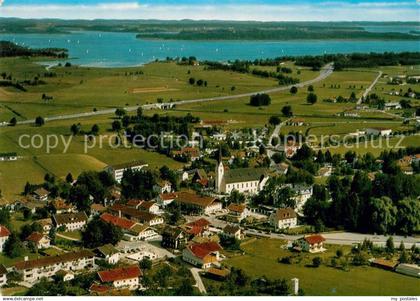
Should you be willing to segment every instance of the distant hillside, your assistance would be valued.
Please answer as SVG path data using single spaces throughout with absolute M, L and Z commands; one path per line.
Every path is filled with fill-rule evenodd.
M 60 58 L 67 58 L 68 56 L 67 49 L 53 48 L 33 49 L 17 45 L 17 44 L 7 41 L 0 41 L 0 57 L 4 57 L 27 56 L 44 56 Z
M 376 40 L 420 40 L 420 36 L 411 34 L 392 32 L 380 33 L 368 32 L 362 29 L 354 28 L 335 28 L 313 27 L 291 27 L 289 28 L 276 28 L 268 29 L 264 28 L 250 29 L 236 29 L 238 28 L 223 29 L 183 30 L 176 33 L 142 33 L 137 35 L 138 38 L 160 39 L 177 40 L 305 40 L 312 39 L 316 40 L 327 39 L 340 39 L 351 40 L 355 39 Z
M 308 39 L 348 39 L 391 40 L 419 40 L 420 36 L 416 32 L 416 27 L 420 26 L 420 22 L 267 22 L 245 21 L 202 21 L 184 20 L 178 21 L 168 20 L 86 20 L 34 19 L 0 18 L 0 33 L 69 33 L 80 30 L 91 31 L 118 32 L 130 32 L 137 33 L 139 38 L 189 40 L 285 40 Z M 365 30 L 365 26 L 374 26 L 389 27 L 389 32 L 372 32 Z M 413 26 L 413 33 L 391 32 L 401 26 Z

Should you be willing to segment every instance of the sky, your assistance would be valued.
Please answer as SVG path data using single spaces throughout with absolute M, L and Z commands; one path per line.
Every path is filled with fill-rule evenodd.
M 124 0 L 120 1 L 116 0 L 0 0 L 0 17 L 39 18 L 84 19 L 153 19 L 176 20 L 183 19 L 206 20 L 245 20 L 268 21 L 420 21 L 420 0 L 323 0 L 319 1 L 299 0 Z

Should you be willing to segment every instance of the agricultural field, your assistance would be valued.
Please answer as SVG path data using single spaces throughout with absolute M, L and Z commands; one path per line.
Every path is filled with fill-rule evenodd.
M 48 70 L 41 63 L 43 59 L 8 58 L 0 60 L 1 70 L 20 80 L 38 78 L 46 83 L 27 87 L 27 92 L 8 87 L 0 87 L 0 121 L 9 121 L 13 116 L 20 120 L 32 119 L 38 116 L 57 116 L 103 109 L 137 105 L 162 101 L 193 99 L 237 94 L 278 87 L 277 81 L 248 74 L 216 70 L 208 70 L 203 66 L 193 66 L 179 65 L 173 62 L 155 62 L 143 66 L 128 68 L 97 68 L 70 66 L 53 67 Z M 0 152 L 16 152 L 20 158 L 14 162 L 0 162 L 0 188 L 5 199 L 11 200 L 19 196 L 26 182 L 40 183 L 47 172 L 63 179 L 70 172 L 74 177 L 86 170 L 100 170 L 109 165 L 138 160 L 146 161 L 152 169 L 166 165 L 173 169 L 181 168 L 182 164 L 155 152 L 127 147 L 113 148 L 109 142 L 116 138 L 110 128 L 115 115 L 98 115 L 72 120 L 47 121 L 43 127 L 24 125 L 0 128 Z M 402 125 L 402 119 L 396 113 L 362 112 L 358 118 L 341 117 L 340 113 L 355 108 L 355 103 L 331 103 L 322 100 L 339 96 L 348 97 L 353 91 L 359 98 L 377 76 L 379 69 L 354 69 L 335 72 L 324 80 L 313 85 L 319 102 L 309 106 L 306 101 L 308 93 L 307 88 L 299 88 L 295 96 L 288 91 L 271 93 L 271 105 L 260 107 L 249 106 L 249 97 L 226 100 L 177 105 L 174 109 L 168 111 L 156 110 L 145 111 L 145 115 L 160 114 L 183 116 L 189 113 L 206 121 L 226 121 L 225 129 L 259 128 L 267 124 L 270 116 L 279 116 L 283 122 L 287 119 L 281 112 L 283 106 L 290 105 L 295 116 L 305 120 L 305 126 L 282 126 L 280 133 L 285 134 L 296 131 L 317 136 L 332 134 L 342 136 L 369 127 L 386 127 L 398 132 L 411 129 L 413 125 Z M 53 134 L 62 136 L 57 147 L 49 151 L 45 148 L 23 148 L 19 146 L 19 138 L 23 135 L 39 135 L 44 138 Z M 85 149 L 86 144 L 83 136 L 71 137 L 70 125 L 80 122 L 83 130 L 88 131 L 96 123 L 104 140 L 101 146 Z M 290 76 L 297 77 L 302 81 L 315 78 L 319 72 L 297 66 L 287 61 L 283 66 L 292 69 Z M 409 67 L 381 67 L 380 70 L 389 75 L 408 74 L 418 74 L 419 66 Z M 383 77 L 377 85 L 376 89 L 384 89 L 383 96 L 388 101 L 394 100 L 384 92 L 391 87 Z M 381 150 L 367 146 L 354 149 L 358 153 L 372 152 L 377 156 Z M 188 81 L 190 77 L 207 81 L 207 86 L 190 85 Z M 405 138 L 402 145 L 419 145 L 415 136 Z M 343 147 L 331 148 L 331 152 L 344 153 L 349 149 Z M 257 69 L 273 71 L 275 67 L 252 66 Z M 54 98 L 47 101 L 42 99 L 42 93 Z M 44 77 L 47 72 L 55 73 L 55 77 Z M 70 141 L 69 146 L 65 147 L 66 141 Z
M 34 183 L 42 182 L 45 174 L 49 173 L 63 179 L 69 173 L 76 177 L 83 171 L 94 170 L 98 171 L 109 165 L 141 160 L 149 163 L 150 168 L 158 168 L 164 165 L 174 169 L 181 168 L 182 164 L 163 155 L 137 148 L 125 147 L 115 148 L 109 144 L 114 134 L 108 132 L 112 119 L 108 117 L 99 116 L 95 119 L 88 119 L 81 121 L 83 129 L 89 130 L 93 124 L 98 124 L 103 138 L 101 146 L 99 139 L 92 148 L 88 143 L 83 136 L 70 136 L 70 121 L 60 121 L 48 123 L 43 127 L 39 128 L 29 125 L 13 127 L 0 128 L 0 152 L 16 152 L 20 158 L 16 161 L 8 162 L 0 162 L 0 188 L 4 197 L 9 200 L 18 197 L 27 181 Z M 38 148 L 31 147 L 26 149 L 19 146 L 19 138 L 23 135 L 40 135 L 45 142 L 48 135 L 59 135 L 59 142 L 57 147 L 48 151 L 46 147 Z M 22 139 L 24 145 L 30 140 Z
M 278 263 L 278 258 L 294 254 L 282 247 L 286 242 L 279 240 L 259 239 L 254 242 L 246 244 L 241 247 L 244 251 L 245 255 L 241 255 L 230 258 L 224 262 L 226 265 L 243 269 L 248 276 L 255 277 L 260 277 L 265 276 L 271 279 L 285 278 L 287 280 L 294 278 L 300 278 L 300 286 L 304 291 L 306 295 L 321 296 L 341 296 L 358 295 L 362 296 L 377 295 L 419 295 L 418 279 L 371 267 L 355 267 L 351 266 L 347 272 L 343 270 L 327 266 L 325 262 L 334 255 L 337 249 L 341 248 L 345 253 L 349 252 L 349 247 L 344 247 L 327 245 L 327 251 L 321 254 L 305 254 L 299 255 L 302 260 L 298 263 L 286 264 Z M 320 256 L 324 262 L 319 268 L 308 267 L 315 256 Z

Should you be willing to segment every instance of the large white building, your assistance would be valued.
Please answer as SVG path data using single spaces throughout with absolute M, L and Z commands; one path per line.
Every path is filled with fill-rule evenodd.
M 18 262 L 14 265 L 14 270 L 23 275 L 23 281 L 31 283 L 35 283 L 42 278 L 50 278 L 58 272 L 62 270 L 67 271 L 75 271 L 86 270 L 87 268 L 94 267 L 94 253 L 88 250 L 83 250 L 75 252 L 70 252 L 55 256 L 49 256 L 37 259 L 29 260 L 25 259 L 24 261 Z
M 264 168 L 241 168 L 235 169 L 225 170 L 221 157 L 219 157 L 218 163 L 216 166 L 215 188 L 218 193 L 223 193 L 230 194 L 234 189 L 241 193 L 250 194 L 255 194 L 262 190 L 267 182 L 269 178 L 267 174 L 267 170 Z
M 104 169 L 112 175 L 116 182 L 121 183 L 121 181 L 123 177 L 124 172 L 127 170 L 135 171 L 139 171 L 148 166 L 148 164 L 141 161 L 134 161 L 136 162 L 126 163 L 108 166 Z
M 73 213 L 57 214 L 53 215 L 53 220 L 56 227 L 59 228 L 64 226 L 66 229 L 66 231 L 73 231 L 83 229 L 86 224 L 88 220 L 88 218 L 85 212 L 76 212 L 78 213 Z

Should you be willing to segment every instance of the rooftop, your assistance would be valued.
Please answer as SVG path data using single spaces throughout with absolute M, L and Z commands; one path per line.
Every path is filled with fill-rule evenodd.
M 200 258 L 203 258 L 210 254 L 214 252 L 219 251 L 222 249 L 218 243 L 214 242 L 207 242 L 203 243 L 199 243 L 193 244 L 188 246 L 189 250 L 196 256 Z
M 82 251 L 71 252 L 58 255 L 54 256 L 50 256 L 32 260 L 25 261 L 21 261 L 14 264 L 15 268 L 18 270 L 22 270 L 31 269 L 39 267 L 44 267 L 64 262 L 68 262 L 78 260 L 84 258 L 89 258 L 94 257 L 94 253 L 89 250 L 80 250 Z
M 11 234 L 9 230 L 4 226 L 0 225 L 0 237 L 6 237 L 10 235 Z
M 126 267 L 103 271 L 98 272 L 99 277 L 102 282 L 111 282 L 121 280 L 136 278 L 137 278 L 143 275 L 140 269 L 137 265 L 133 265 L 133 266 Z
M 101 246 L 97 248 L 100 253 L 106 256 L 109 256 L 118 253 L 118 250 L 111 244 L 107 244 L 102 246 Z
M 307 241 L 310 245 L 317 244 L 318 244 L 325 241 L 325 238 L 321 235 L 312 235 L 304 237 L 304 240 Z
M 137 209 L 120 204 L 114 204 L 110 209 L 115 212 L 120 212 L 124 215 L 128 216 L 128 217 L 137 219 L 141 222 L 149 222 L 157 218 L 158 218 L 158 216 L 154 214 L 148 212 L 137 210 Z
M 108 166 L 115 170 L 126 169 L 135 167 L 140 166 L 147 166 L 148 164 L 143 161 L 138 160 L 136 161 L 135 161 L 123 163 L 112 165 Z
M 33 233 L 29 235 L 26 239 L 27 241 L 31 241 L 37 243 L 44 237 L 44 235 L 38 232 L 33 232 Z
M 118 217 L 108 213 L 103 213 L 100 218 L 104 221 L 113 225 L 127 230 L 133 227 L 136 223 L 130 220 L 123 218 Z
M 231 211 L 239 213 L 243 213 L 246 208 L 246 205 L 244 204 L 239 204 L 231 203 L 228 207 L 227 209 Z
M 276 212 L 276 218 L 279 220 L 289 219 L 292 218 L 296 218 L 297 216 L 293 208 L 278 208 Z
M 177 196 L 176 201 L 181 203 L 194 205 L 202 207 L 206 207 L 211 205 L 216 199 L 217 198 L 206 196 L 201 196 L 197 194 L 188 192 L 182 192 L 178 193 L 178 198 Z
M 246 182 L 253 181 L 257 181 L 261 180 L 261 178 L 267 175 L 267 169 L 263 168 L 240 168 L 236 169 L 230 169 L 225 171 L 225 181 L 227 184 L 232 183 Z
M 206 227 L 212 224 L 207 220 L 205 218 L 201 218 L 199 219 L 198 219 L 192 222 L 186 224 L 186 225 L 191 227 L 195 226 L 200 227 Z
M 234 234 L 241 230 L 241 228 L 237 225 L 226 225 L 224 229 L 222 230 L 226 233 L 230 234 Z
M 61 225 L 70 223 L 83 222 L 87 222 L 88 219 L 86 213 L 84 212 L 76 212 L 78 213 L 73 213 L 55 214 L 53 217 L 57 225 Z
M 41 188 L 36 189 L 34 192 L 35 195 L 36 193 L 36 195 L 41 197 L 44 196 L 49 195 L 49 192 L 45 189 L 41 187 Z
M 159 197 L 160 199 L 165 201 L 170 200 L 176 199 L 178 196 L 178 194 L 176 193 L 162 193 L 164 194 L 160 194 Z

